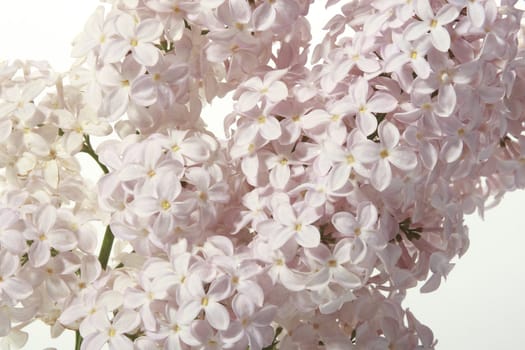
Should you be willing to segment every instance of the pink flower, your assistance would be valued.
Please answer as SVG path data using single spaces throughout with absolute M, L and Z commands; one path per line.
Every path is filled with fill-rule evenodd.
M 362 285 L 361 279 L 354 273 L 348 270 L 346 266 L 351 260 L 352 243 L 347 239 L 338 241 L 332 252 L 324 243 L 316 247 L 305 250 L 305 254 L 312 263 L 316 272 L 312 274 L 307 283 L 307 288 L 316 289 L 321 289 L 325 287 L 330 283 L 335 283 L 340 285 L 347 289 L 353 289 Z
M 273 0 L 271 1 L 264 1 L 254 10 L 253 17 L 253 21 L 255 28 L 259 31 L 264 31 L 272 28 L 275 22 L 286 23 L 290 23 L 299 13 L 299 7 L 295 0 Z
M 0 250 L 0 294 L 2 299 L 7 298 L 4 300 L 10 300 L 15 303 L 29 297 L 33 293 L 33 289 L 29 283 L 21 277 L 16 275 L 20 268 L 18 256 L 12 254 L 4 250 Z
M 281 247 L 292 238 L 300 245 L 306 248 L 312 248 L 317 246 L 320 241 L 320 234 L 318 228 L 313 224 L 320 216 L 313 207 L 292 207 L 289 203 L 283 202 L 278 204 L 273 213 L 273 219 L 266 220 L 258 223 L 255 230 L 262 236 L 269 241 L 272 247 L 276 249 Z
M 443 26 L 452 22 L 458 17 L 459 13 L 458 9 L 454 6 L 448 4 L 440 8 L 435 15 L 430 4 L 429 0 L 417 0 L 415 9 L 416 13 L 421 20 L 412 23 L 404 30 L 404 38 L 408 41 L 412 41 L 430 33 L 430 36 L 432 44 L 436 49 L 442 52 L 446 52 L 450 47 L 451 38 L 448 32 Z
M 476 0 L 450 0 L 450 3 L 458 7 L 462 8 L 466 6 L 467 10 L 467 15 L 473 26 L 479 28 L 484 24 L 485 18 L 485 10 L 482 3 L 484 1 Z
M 84 338 L 81 346 L 81 350 L 99 350 L 106 344 L 108 344 L 110 349 L 129 350 L 133 350 L 133 342 L 125 335 L 138 327 L 140 323 L 140 317 L 136 312 L 129 310 L 119 311 L 111 323 L 105 315 L 100 314 L 97 320 L 94 324 L 96 331 L 89 334 L 82 334 Z
M 423 79 L 427 79 L 431 71 L 430 66 L 425 57 L 428 51 L 431 47 L 431 40 L 427 37 L 423 37 L 410 43 L 398 37 L 394 44 L 399 48 L 399 51 L 390 53 L 385 59 L 385 65 L 384 70 L 387 72 L 399 72 L 404 64 L 409 63 L 417 76 Z
M 35 211 L 33 218 L 33 226 L 28 228 L 23 235 L 28 239 L 32 241 L 29 251 L 29 258 L 34 267 L 39 267 L 47 263 L 51 257 L 51 247 L 61 252 L 70 250 L 76 247 L 77 243 L 75 236 L 71 231 L 60 228 L 55 228 L 56 219 L 57 217 L 56 208 L 50 205 L 43 205 Z
M 371 141 L 361 143 L 355 146 L 354 153 L 358 160 L 366 164 L 372 164 L 370 179 L 372 184 L 377 190 L 381 191 L 387 188 L 390 184 L 392 180 L 392 173 L 391 164 L 404 171 L 408 171 L 414 169 L 417 164 L 417 157 L 412 151 L 405 147 L 399 145 L 400 135 L 398 130 L 392 123 L 385 121 L 380 124 L 378 128 L 378 132 L 380 143 L 375 143 Z
M 356 82 L 349 87 L 349 93 L 347 97 L 343 98 L 342 102 L 346 103 L 352 108 L 352 112 L 356 113 L 356 123 L 360 131 L 367 136 L 376 131 L 377 125 L 377 119 L 374 113 L 387 113 L 392 111 L 397 107 L 398 101 L 391 95 L 384 92 L 376 92 L 371 95 L 369 92 L 369 83 L 363 78 L 359 78 Z
M 240 87 L 245 91 L 240 94 L 239 100 L 236 105 L 240 112 L 247 111 L 256 106 L 259 101 L 266 101 L 267 104 L 273 105 L 287 98 L 288 94 L 288 89 L 285 83 L 280 80 L 287 72 L 287 70 L 274 70 L 265 74 L 264 79 L 257 77 L 253 77 L 244 82 Z
M 154 46 L 153 42 L 158 39 L 163 31 L 163 27 L 159 21 L 155 19 L 146 19 L 137 24 L 131 15 L 125 14 L 121 14 L 115 21 L 115 26 L 119 35 L 108 40 L 102 47 L 101 56 L 105 62 L 110 63 L 119 61 L 125 57 L 127 52 L 131 51 L 134 59 L 141 64 L 145 66 L 152 66 L 156 64 L 159 58 L 159 50 Z
M 214 280 L 207 291 L 205 291 L 201 280 L 195 275 L 191 275 L 188 279 L 187 286 L 190 300 L 181 305 L 181 312 L 195 318 L 201 310 L 205 312 L 205 318 L 209 325 L 218 330 L 226 330 L 230 323 L 230 317 L 227 308 L 219 302 L 231 295 L 231 285 L 229 279 L 225 276 Z
M 237 294 L 232 301 L 232 309 L 237 319 L 232 327 L 228 331 L 223 334 L 223 339 L 227 342 L 234 342 L 237 344 L 243 344 L 254 350 L 261 350 L 272 343 L 274 331 L 271 324 L 277 312 L 277 307 L 273 305 L 267 305 L 258 309 L 248 296 L 241 294 Z
M 338 212 L 333 215 L 331 220 L 335 228 L 345 237 L 353 237 L 353 244 L 351 254 L 352 259 L 357 262 L 361 260 L 367 254 L 369 246 L 374 250 L 379 250 L 384 248 L 387 242 L 381 231 L 377 229 L 378 213 L 377 209 L 371 202 L 360 202 L 357 208 L 357 213 L 355 216 L 348 212 Z

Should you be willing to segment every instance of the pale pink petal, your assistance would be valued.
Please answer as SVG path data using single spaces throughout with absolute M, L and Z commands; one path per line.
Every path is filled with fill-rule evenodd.
M 274 319 L 277 312 L 277 307 L 273 305 L 265 305 L 264 307 L 256 312 L 252 319 L 253 324 L 257 326 L 262 326 L 269 325 Z
M 206 160 L 210 155 L 210 150 L 206 146 L 200 139 L 194 138 L 189 138 L 184 141 L 184 155 L 188 158 L 200 162 Z
M 403 39 L 407 41 L 412 41 L 417 39 L 426 34 L 430 26 L 426 23 L 421 21 L 417 21 L 408 25 L 403 34 Z
M 367 104 L 367 100 L 369 88 L 369 85 L 367 80 L 361 77 L 360 77 L 355 84 L 356 85 L 351 86 L 350 90 L 349 91 L 352 95 L 354 98 L 354 103 L 356 103 L 359 105 L 365 105 Z
M 228 311 L 225 306 L 219 303 L 211 302 L 205 309 L 206 319 L 212 327 L 219 330 L 223 330 L 227 329 L 230 322 L 230 319 Z
M 398 129 L 393 123 L 385 121 L 379 125 L 378 132 L 379 137 L 381 142 L 384 147 L 389 150 L 394 148 L 399 142 L 400 135 Z
M 390 151 L 388 159 L 393 165 L 402 170 L 408 171 L 414 169 L 417 164 L 417 159 L 416 155 L 412 151 L 403 149 L 397 149 Z
M 244 157 L 241 164 L 241 168 L 243 173 L 247 178 L 251 179 L 255 179 L 259 173 L 259 160 L 257 156 L 246 156 L 248 157 Z
M 303 278 L 299 274 L 295 273 L 287 268 L 285 267 L 284 267 L 280 269 L 279 274 L 279 279 L 283 286 L 292 291 L 299 291 L 303 289 L 304 289 L 305 284 Z
M 334 226 L 340 233 L 345 234 L 353 234 L 356 227 L 357 223 L 354 217 L 350 213 L 346 212 L 336 212 L 332 217 L 331 221 Z
M 442 52 L 446 52 L 449 50 L 451 41 L 450 36 L 448 32 L 445 28 L 440 26 L 437 26 L 431 30 L 431 41 L 433 46 L 438 50 Z
M 314 110 L 303 117 L 302 120 L 303 127 L 306 129 L 312 129 L 317 127 L 325 123 L 329 120 L 330 116 L 330 115 L 327 111 L 320 109 L 316 109 Z
M 158 20 L 154 19 L 146 19 L 139 23 L 136 29 L 136 33 L 138 38 L 142 41 L 152 42 L 158 39 L 161 35 L 163 31 L 162 24 Z
M 276 166 L 271 170 L 269 178 L 270 178 L 270 182 L 277 188 L 281 189 L 285 187 L 288 182 L 290 178 L 290 168 L 286 165 L 280 165 L 280 164 Z
M 281 101 L 286 99 L 288 95 L 288 89 L 286 85 L 281 81 L 274 81 L 268 88 L 266 95 L 270 101 L 275 102 Z
M 154 66 L 158 62 L 159 58 L 159 52 L 157 48 L 153 44 L 140 42 L 137 46 L 132 48 L 133 53 L 133 57 L 135 58 L 137 62 L 146 66 Z
M 356 119 L 356 123 L 360 131 L 364 134 L 368 136 L 375 132 L 377 128 L 377 120 L 375 116 L 371 113 L 369 111 L 365 111 L 357 114 Z
M 147 76 L 143 76 L 134 81 L 131 87 L 130 94 L 132 101 L 141 106 L 149 106 L 155 103 L 157 99 L 157 89 L 156 87 Z
M 86 335 L 83 334 L 84 339 L 83 339 L 80 350 L 100 350 L 107 343 L 108 339 L 108 334 L 104 333 L 94 332 L 92 334 Z
M 229 279 L 227 278 L 219 278 L 221 279 L 216 279 L 211 285 L 208 291 L 208 295 L 213 297 L 213 299 L 218 300 L 222 300 L 227 298 L 231 293 L 231 284 Z
M 415 10 L 418 16 L 423 20 L 429 20 L 433 18 L 434 17 L 434 13 L 430 4 L 429 0 L 418 0 L 415 5 Z
M 11 277 L 13 278 L 8 278 L 4 280 L 4 281 L 0 283 L 0 290 L 2 290 L 14 300 L 22 300 L 28 298 L 32 294 L 33 290 L 30 284 L 26 281 L 20 278 L 16 277 Z
M 11 335 L 12 335 L 12 333 L 10 334 L 11 330 L 11 320 L 7 308 L 2 309 L 4 310 L 0 310 L 0 337 L 4 337 L 8 335 Z
M 292 207 L 288 204 L 282 204 L 277 207 L 274 213 L 274 218 L 280 223 L 286 226 L 294 226 L 297 219 Z
M 355 274 L 349 271 L 342 266 L 338 266 L 333 269 L 333 276 L 336 281 L 344 287 L 350 289 L 356 288 L 361 286 L 364 284 L 359 277 Z
M 241 94 L 237 103 L 237 108 L 241 111 L 247 111 L 255 107 L 260 97 L 261 96 L 259 92 L 253 91 L 246 91 Z
M 131 331 L 138 327 L 140 323 L 140 317 L 138 313 L 133 311 L 128 310 L 124 310 L 119 312 L 113 321 L 113 327 L 120 333 L 126 333 Z
M 0 122 L 0 142 L 4 142 L 9 136 L 11 134 L 12 128 L 12 121 L 9 119 L 7 119 Z
M 263 31 L 267 30 L 272 26 L 275 21 L 276 16 L 276 12 L 271 3 L 265 1 L 262 5 L 258 6 L 254 11 L 252 15 L 252 18 L 255 29 L 259 31 Z
M 379 145 L 375 143 L 370 141 L 371 142 L 365 142 L 359 143 L 354 146 L 353 151 L 354 156 L 360 161 L 364 163 L 371 163 L 376 161 L 380 159 L 380 154 Z
M 313 248 L 318 246 L 320 242 L 320 234 L 318 230 L 315 226 L 311 225 L 303 225 L 300 231 L 295 234 L 295 239 L 300 246 L 307 248 Z
M 161 200 L 156 198 L 152 197 L 141 196 L 136 198 L 130 205 L 131 209 L 138 214 L 147 216 L 159 212 L 161 208 Z
M 361 227 L 366 228 L 371 228 L 377 222 L 378 214 L 377 208 L 372 204 L 371 203 L 367 203 L 367 204 L 360 207 L 359 214 L 359 221 L 361 225 Z
M 351 173 L 351 167 L 348 165 L 343 163 L 336 166 L 333 169 L 329 174 L 328 185 L 332 190 L 336 190 L 342 188 L 347 182 Z
M 307 287 L 313 289 L 318 289 L 322 288 L 328 284 L 331 276 L 328 268 L 322 268 L 322 269 L 313 274 L 313 275 L 310 279 L 307 284 Z
M 117 38 L 109 40 L 106 44 L 102 46 L 101 52 L 101 56 L 104 62 L 111 63 L 119 61 L 123 59 L 127 53 L 131 49 L 131 45 L 129 41 L 124 39 L 119 39 Z
M 63 229 L 56 229 L 58 230 L 51 231 L 47 233 L 47 236 L 50 241 L 51 245 L 59 251 L 67 251 L 72 249 L 76 247 L 77 241 L 75 235 L 71 231 Z
M 45 242 L 33 242 L 30 248 L 29 253 L 29 257 L 34 267 L 39 267 L 47 263 L 51 256 L 49 243 Z
M 123 295 L 119 292 L 113 290 L 109 290 L 109 291 L 104 292 L 98 297 L 97 304 L 100 307 L 107 309 L 107 311 L 112 311 L 122 306 L 123 302 Z
M 264 80 L 263 85 L 266 86 L 271 86 L 273 82 L 275 82 L 279 80 L 284 77 L 287 73 L 289 69 L 275 69 L 277 70 L 272 70 L 268 72 L 264 75 Z
M 130 39 L 135 38 L 136 34 L 136 25 L 134 20 L 132 16 L 127 14 L 123 14 L 119 16 L 115 22 L 115 26 L 118 32 L 122 37 L 126 39 Z
M 474 27 L 480 28 L 483 24 L 485 21 L 485 10 L 482 5 L 480 1 L 467 1 L 468 16 Z
M 101 265 L 99 261 L 96 256 L 90 255 L 86 255 L 82 260 L 80 269 L 80 273 L 82 280 L 91 282 L 95 280 L 99 276 L 101 272 Z
M 450 23 L 455 20 L 458 16 L 459 15 L 459 11 L 455 6 L 448 4 L 447 4 L 440 9 L 436 15 L 437 20 L 438 18 L 439 25 L 442 25 Z M 473 2 L 471 1 L 469 0 L 469 2 Z
M 263 83 L 260 77 L 256 76 L 254 76 L 245 81 L 242 85 L 244 87 L 250 90 L 257 91 L 259 91 L 263 89 L 264 87 Z
M 392 175 L 391 168 L 387 160 L 378 160 L 374 165 L 371 171 L 371 183 L 377 190 L 381 191 L 387 188 L 390 184 L 392 179 Z
M 134 349 L 134 345 L 132 341 L 127 337 L 122 335 L 116 335 L 114 336 L 109 338 L 109 350 L 132 350 Z
M 55 300 L 59 300 L 64 299 L 70 295 L 70 291 L 67 284 L 63 279 L 55 275 L 50 278 L 46 279 L 46 290 L 50 297 Z
M 495 86 L 487 86 L 479 88 L 479 94 L 484 103 L 491 104 L 496 104 L 504 98 L 505 93 L 505 89 L 501 87 Z
M 457 139 L 451 139 L 446 141 L 442 147 L 440 153 L 443 158 L 449 163 L 456 161 L 460 156 L 463 150 L 463 142 L 459 139 L 455 138 Z
M 134 289 L 128 289 L 126 292 L 124 302 L 124 306 L 131 309 L 136 308 L 144 304 L 147 300 L 147 298 L 144 292 L 145 291 L 141 291 Z
M 381 67 L 381 66 L 378 61 L 374 59 L 369 59 L 363 58 L 359 60 L 358 59 L 357 66 L 364 72 L 370 73 L 378 71 Z
M 251 17 L 251 13 L 252 13 L 250 6 L 248 2 L 244 0 L 228 0 L 229 8 L 232 18 L 236 19 L 238 22 L 243 23 L 248 23 Z
M 281 224 L 272 219 L 268 220 L 265 220 L 257 223 L 256 227 L 256 231 L 263 236 L 268 238 L 272 238 L 273 236 L 278 235 L 280 231 L 284 228 Z
M 397 107 L 398 103 L 397 99 L 395 99 L 391 94 L 380 92 L 376 92 L 370 99 L 367 103 L 367 107 L 372 111 L 378 113 L 387 113 L 393 110 Z
M 277 249 L 282 247 L 288 240 L 292 238 L 295 232 L 292 228 L 285 228 L 281 226 L 281 230 L 275 232 L 275 234 L 269 237 L 270 239 L 270 244 L 273 249 Z
M 435 147 L 429 142 L 422 142 L 424 143 L 420 144 L 419 150 L 421 157 L 422 164 L 428 169 L 433 169 L 437 161 L 438 155 L 438 153 Z
M 272 117 L 266 117 L 264 124 L 259 128 L 261 136 L 267 140 L 274 140 L 280 137 L 282 132 L 281 131 L 281 126 L 276 118 Z
M 410 61 L 410 60 L 406 53 L 404 52 L 398 52 L 398 53 L 388 56 L 385 61 L 385 64 L 384 68 L 385 72 L 392 72 L 396 71 L 401 68 L 404 64 Z
M 1 252 L 0 253 L 0 276 L 5 277 L 10 276 L 14 274 L 18 268 L 19 265 L 18 260 L 16 256 L 4 251 L 3 251 Z
M 447 84 L 441 86 L 439 90 L 438 97 L 438 104 L 436 110 L 437 114 L 442 117 L 449 116 L 454 110 L 456 106 L 456 93 L 454 88 L 451 84 Z
M 39 232 L 43 233 L 47 233 L 52 228 L 56 221 L 56 208 L 50 205 L 47 205 L 41 209 L 36 215 L 36 224 Z
M 431 72 L 430 66 L 428 63 L 428 61 L 423 58 L 418 58 L 411 61 L 412 62 L 412 66 L 414 70 L 418 77 L 425 79 L 430 75 L 430 70 Z

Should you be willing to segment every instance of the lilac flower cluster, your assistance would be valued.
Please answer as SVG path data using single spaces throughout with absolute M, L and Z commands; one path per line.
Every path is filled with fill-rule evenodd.
M 182 349 L 433 349 L 436 343 L 432 331 L 401 305 L 407 290 L 422 282 L 421 292 L 434 292 L 469 246 L 469 235 L 463 216 L 496 204 L 507 191 L 525 187 L 525 108 L 525 60 L 522 37 L 522 13 L 512 0 L 413 0 L 329 0 L 325 6 L 340 6 L 341 11 L 326 24 L 324 41 L 315 47 L 309 64 L 310 26 L 307 18 L 310 0 L 114 0 L 96 10 L 73 43 L 73 56 L 79 59 L 69 72 L 57 75 L 43 62 L 0 63 L 0 317 L 0 347 L 21 348 L 28 338 L 23 328 L 37 318 L 50 325 L 54 337 L 66 329 L 77 331 L 77 349 Z M 202 106 L 232 91 L 234 103 L 230 111 L 216 111 L 217 117 L 224 117 L 228 140 L 218 140 L 201 119 Z M 105 174 L 94 185 L 83 174 L 78 154 L 89 154 Z M 96 253 L 99 227 L 107 226 L 100 253 Z M 103 138 L 98 147 L 91 146 L 94 138 Z

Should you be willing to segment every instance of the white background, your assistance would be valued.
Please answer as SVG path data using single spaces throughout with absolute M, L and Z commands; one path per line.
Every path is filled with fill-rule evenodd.
M 485 223 L 476 216 L 467 217 L 466 222 L 470 228 L 471 247 L 464 257 L 460 259 L 446 282 L 434 293 L 421 295 L 417 290 L 411 291 L 404 305 L 410 308 L 422 322 L 430 326 L 439 340 L 437 349 L 447 350 L 480 349 L 525 349 L 525 265 L 523 259 L 525 251 L 525 213 L 523 209 L 525 204 L 525 194 L 520 192 L 509 193 L 500 206 L 487 212 Z M 0 59 L 47 59 L 58 72 L 67 70 L 72 61 L 69 57 L 71 40 L 82 30 L 84 22 L 99 3 L 95 0 L 0 0 Z M 66 332 L 59 339 L 50 339 L 47 328 L 38 324 L 30 328 L 30 340 L 25 349 L 42 349 L 48 347 L 55 347 L 60 350 L 73 348 L 74 337 L 72 332 Z M 324 10 L 318 2 L 312 11 L 319 19 Z M 522 7 L 525 2 L 520 0 Z

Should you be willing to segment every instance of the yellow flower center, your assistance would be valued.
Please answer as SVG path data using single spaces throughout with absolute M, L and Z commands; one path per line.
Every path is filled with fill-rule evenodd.
M 114 337 L 116 335 L 116 331 L 115 329 L 111 327 L 108 332 L 108 336 L 110 337 Z
M 163 200 L 161 203 L 161 208 L 166 211 L 167 210 L 171 208 L 171 204 L 167 200 Z

